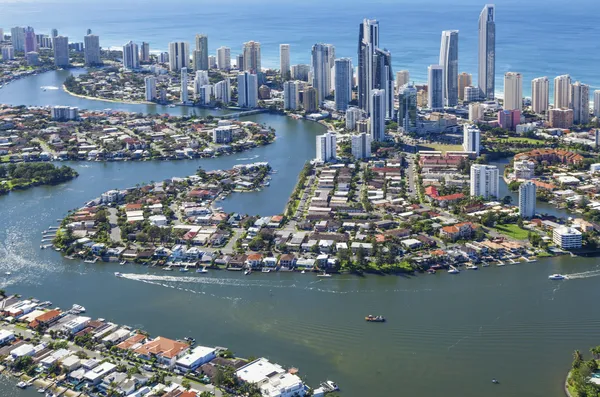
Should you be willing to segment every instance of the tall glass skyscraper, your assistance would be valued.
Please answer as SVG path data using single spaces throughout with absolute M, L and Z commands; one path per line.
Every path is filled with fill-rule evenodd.
M 495 85 L 495 6 L 491 4 L 486 4 L 479 17 L 479 47 L 478 84 L 481 98 L 494 99 Z
M 443 70 L 443 97 L 445 105 L 451 107 L 458 105 L 458 31 L 456 30 L 442 31 L 439 63 Z

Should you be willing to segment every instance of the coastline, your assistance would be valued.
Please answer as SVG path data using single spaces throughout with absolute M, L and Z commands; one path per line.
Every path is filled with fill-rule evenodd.
M 84 99 L 91 100 L 108 102 L 115 103 L 125 104 L 140 105 L 159 105 L 153 102 L 141 101 L 127 101 L 108 99 L 94 97 L 76 94 L 68 90 L 64 83 L 62 85 L 63 91 L 67 93 L 72 96 Z

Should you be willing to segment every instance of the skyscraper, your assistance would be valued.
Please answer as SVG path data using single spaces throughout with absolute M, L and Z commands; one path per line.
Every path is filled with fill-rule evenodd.
M 590 111 L 589 110 L 589 86 L 585 84 L 582 84 L 578 81 L 572 85 L 571 92 L 571 102 L 573 110 L 573 120 L 574 124 L 581 125 L 588 124 Z
M 3 45 L 1 48 L 2 61 L 12 60 L 14 60 L 14 50 L 12 45 Z
M 442 31 L 439 64 L 443 70 L 443 78 L 442 82 L 443 86 L 443 94 L 444 106 L 453 107 L 458 104 L 458 34 L 458 30 Z
M 465 88 L 471 86 L 472 86 L 472 75 L 465 72 L 464 72 L 458 75 L 458 98 L 461 100 L 465 100 Z
M 146 101 L 152 101 L 156 99 L 157 97 L 157 78 L 154 76 L 149 76 L 144 78 L 145 84 L 145 97 Z
M 55 28 L 54 27 L 51 31 L 51 38 L 56 38 L 58 35 L 58 30 Z
M 228 78 L 215 84 L 214 89 L 214 93 L 216 101 L 220 101 L 226 105 L 231 101 L 231 90 L 229 78 Z
M 54 60 L 55 66 L 60 67 L 64 67 L 69 66 L 69 50 L 68 37 L 62 36 L 58 36 L 53 39 L 53 46 Z
M 522 218 L 529 219 L 535 216 L 536 210 L 536 185 L 530 181 L 526 181 L 519 186 L 519 214 Z
M 347 108 L 351 100 L 352 92 L 352 62 L 350 58 L 341 58 L 335 60 L 335 103 L 337 111 L 345 111 Z
M 138 45 L 130 41 L 123 46 L 123 67 L 130 70 L 139 69 L 139 56 Z
M 430 65 L 428 68 L 428 107 L 433 110 L 442 110 L 444 106 L 443 103 L 443 68 L 439 65 Z
M 189 99 L 188 86 L 188 78 L 187 67 L 182 67 L 180 73 L 180 80 L 181 84 L 180 89 L 180 97 L 181 103 L 185 104 L 188 103 Z
M 101 64 L 100 46 L 99 41 L 99 36 L 91 34 L 84 36 L 84 58 L 86 66 L 92 66 Z
M 400 88 L 409 83 L 410 75 L 408 70 L 402 70 L 397 72 L 396 73 L 395 87 L 397 92 Z
M 150 60 L 150 54 L 149 43 L 145 42 L 142 42 L 140 49 L 140 61 L 143 62 L 149 62 Z
M 466 152 L 474 152 L 478 157 L 480 153 L 480 136 L 481 134 L 479 129 L 474 125 L 469 125 L 465 124 L 463 127 L 463 150 Z
M 392 70 L 391 55 L 388 51 L 376 48 L 374 52 L 373 79 L 373 89 L 380 89 L 385 91 L 385 116 L 388 120 L 393 118 L 394 108 L 393 81 L 394 76 Z
M 547 112 L 549 105 L 549 82 L 548 77 L 544 76 L 532 80 L 532 108 L 533 112 L 539 114 L 543 114 Z
M 499 172 L 496 166 L 477 164 L 472 164 L 470 172 L 470 195 L 474 197 L 482 196 L 486 200 L 497 199 L 499 195 Z
M 310 86 L 304 88 L 303 93 L 303 106 L 305 111 L 309 113 L 314 112 L 318 109 L 318 95 L 317 91 L 314 87 Z
M 201 34 L 197 34 L 195 37 L 195 50 L 193 55 L 194 61 L 194 70 L 209 70 L 208 51 L 208 39 L 207 35 Z
M 243 69 L 240 70 L 249 71 L 254 74 L 261 72 L 261 46 L 259 42 L 250 41 L 243 44 Z
M 299 81 L 287 81 L 283 83 L 284 103 L 284 110 L 297 110 L 299 107 Z
M 283 80 L 289 80 L 291 76 L 290 71 L 290 44 L 280 44 L 280 73 Z
M 369 134 L 365 133 L 359 133 L 361 134 L 351 136 L 351 148 L 352 154 L 355 159 L 362 159 L 371 157 L 371 146 L 372 138 Z
M 600 90 L 595 90 L 594 93 L 594 116 L 596 117 L 600 117 Z
M 318 98 L 318 103 L 322 104 L 331 91 L 331 70 L 333 66 L 332 60 L 332 56 L 334 56 L 335 51 L 333 45 L 320 43 L 313 45 L 311 54 L 312 58 L 312 85 L 317 91 Z
M 523 99 L 522 90 L 522 76 L 520 73 L 512 72 L 506 72 L 504 79 L 504 110 L 522 110 Z
M 217 49 L 217 65 L 220 70 L 227 71 L 231 69 L 231 48 L 222 46 Z
M 351 106 L 346 111 L 346 129 L 349 130 L 356 130 L 356 126 L 357 122 L 362 120 L 363 119 L 364 111 L 361 109 L 357 107 Z
M 209 85 L 210 82 L 208 74 L 208 71 L 199 70 L 195 72 L 195 77 L 193 81 L 194 92 L 196 96 L 197 97 L 198 97 L 202 87 L 208 85 Z
M 257 107 L 258 103 L 258 79 L 256 74 L 253 74 L 248 71 L 245 71 L 238 74 L 237 78 L 238 84 L 238 106 L 244 108 L 253 108 Z
M 495 5 L 488 4 L 484 6 L 479 18 L 479 36 L 478 85 L 481 98 L 494 99 L 495 91 Z
M 416 131 L 417 123 L 417 89 L 412 85 L 403 85 L 400 89 L 398 95 L 398 102 L 399 104 L 397 120 L 398 118 L 398 125 L 402 132 L 412 132 Z
M 359 26 L 358 51 L 358 103 L 359 107 L 369 113 L 370 111 L 369 107 L 371 100 L 371 91 L 373 88 L 373 54 L 375 49 L 379 47 L 379 24 L 377 20 L 372 20 L 364 19 Z
M 180 71 L 183 68 L 189 66 L 190 55 L 189 54 L 189 43 L 185 42 L 170 42 L 169 45 L 169 67 L 172 72 Z
M 32 27 L 28 26 L 29 27 L 24 28 L 24 50 L 25 54 L 29 52 L 36 52 L 38 49 L 36 37 L 34 29 Z
M 554 128 L 558 128 L 567 129 L 573 127 L 574 114 L 573 109 L 558 108 L 560 109 L 553 108 L 548 111 L 549 115 L 548 119 L 551 127 Z
M 385 140 L 385 111 L 386 107 L 385 100 L 385 90 L 375 89 L 371 91 L 371 99 L 369 108 L 371 109 L 370 117 L 371 125 L 371 134 L 373 141 L 381 142 Z
M 292 65 L 291 68 L 291 78 L 296 80 L 307 81 L 308 83 L 309 79 L 310 69 L 310 65 L 306 64 L 298 64 L 296 65 Z
M 557 76 L 554 80 L 554 109 L 571 108 L 571 78 L 568 74 L 566 75 Z
M 25 50 L 25 28 L 21 27 L 14 27 L 12 28 L 11 29 L 11 41 L 13 48 L 15 52 L 24 52 Z
M 336 148 L 336 134 L 330 131 L 325 134 L 316 136 L 316 160 L 320 162 L 328 162 L 337 159 Z

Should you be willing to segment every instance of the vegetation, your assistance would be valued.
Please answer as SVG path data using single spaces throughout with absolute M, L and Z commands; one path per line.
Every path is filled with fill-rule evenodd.
M 77 177 L 78 173 L 73 169 L 67 166 L 57 167 L 49 163 L 22 163 L 18 164 L 9 164 L 0 166 L 0 181 L 4 181 L 0 185 L 0 194 L 4 194 L 11 190 L 25 189 L 33 186 L 42 185 L 52 185 L 64 182 Z
M 567 381 L 567 387 L 572 397 L 596 397 L 600 396 L 600 387 L 594 383 L 590 382 L 590 379 L 598 369 L 598 364 L 597 359 L 599 358 L 600 350 L 600 345 L 590 350 L 594 357 L 590 360 L 584 360 L 583 356 L 579 350 L 576 350 L 573 355 L 572 368 Z
M 497 224 L 494 228 L 499 232 L 508 236 L 515 239 L 522 240 L 527 240 L 529 236 L 529 232 L 521 228 L 516 224 L 502 224 L 504 225 Z

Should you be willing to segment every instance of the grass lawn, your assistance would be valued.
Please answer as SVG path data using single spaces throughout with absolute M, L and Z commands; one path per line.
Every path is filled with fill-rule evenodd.
M 427 144 L 420 144 L 418 148 L 418 150 L 432 151 L 440 151 L 444 152 L 449 151 L 462 151 L 463 149 L 462 145 L 457 144 L 455 145 L 450 144 L 434 143 L 429 143 Z
M 524 240 L 528 239 L 528 235 L 529 231 L 520 228 L 515 224 L 508 224 L 504 225 L 498 225 L 494 227 L 498 232 L 506 235 L 515 239 Z
M 543 145 L 545 142 L 542 140 L 538 140 L 530 138 L 520 137 L 510 137 L 506 139 L 500 139 L 497 141 L 504 142 L 509 142 L 507 143 L 513 142 L 517 142 L 529 144 L 534 145 Z

